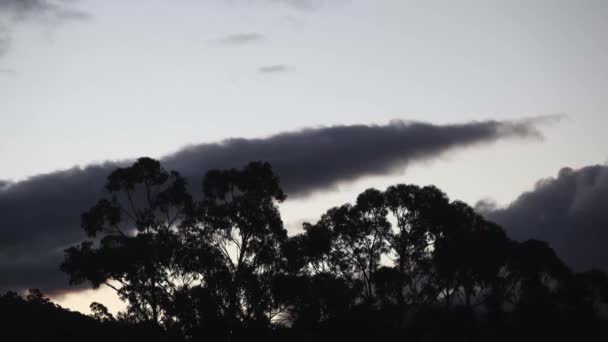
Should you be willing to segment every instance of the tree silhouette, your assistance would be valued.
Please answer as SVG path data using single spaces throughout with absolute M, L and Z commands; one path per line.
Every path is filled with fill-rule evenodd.
M 484 296 L 490 289 L 506 259 L 507 238 L 499 227 L 486 221 L 469 206 L 462 202 L 456 201 L 451 203 L 446 214 L 448 224 L 434 234 L 435 238 L 433 257 L 433 263 L 437 273 L 439 283 L 443 285 L 443 296 L 446 307 L 450 306 L 454 300 L 463 300 L 466 307 L 471 308 L 471 301 L 473 296 L 477 296 L 480 301 L 485 300 Z
M 151 342 L 179 341 L 179 339 L 170 339 L 164 334 L 159 331 L 135 324 L 129 324 L 115 320 L 108 320 L 108 315 L 90 317 L 77 312 L 72 312 L 53 303 L 39 289 L 31 289 L 25 298 L 14 292 L 8 292 L 0 296 L 0 336 L 3 341 L 23 341 L 27 342 L 52 341 L 76 342 L 83 341 L 96 341 L 103 342 L 107 341 L 122 342 L 137 340 L 143 340 Z M 96 304 L 93 312 L 97 314 L 104 311 L 100 304 Z
M 420 187 L 413 185 L 398 184 L 390 187 L 386 190 L 385 195 L 387 206 L 395 224 L 387 238 L 400 275 L 392 277 L 398 282 L 397 300 L 401 304 L 416 305 L 427 304 L 436 300 L 436 290 L 430 282 L 432 267 L 433 237 L 438 231 L 450 202 L 444 193 L 432 186 Z
M 201 281 L 199 285 L 211 291 L 224 319 L 228 322 L 229 334 L 233 334 L 240 327 L 268 327 L 270 320 L 278 313 L 279 308 L 272 295 L 272 280 L 280 270 L 280 262 L 281 244 L 287 237 L 277 205 L 284 200 L 285 196 L 279 185 L 278 178 L 273 174 L 269 163 L 249 163 L 243 170 L 208 171 L 203 183 L 204 196 L 189 219 L 183 225 L 186 232 L 186 244 L 196 246 L 186 264 L 186 270 Z
M 235 335 L 242 327 L 268 327 L 277 307 L 271 294 L 271 280 L 279 269 L 281 244 L 287 237 L 277 206 L 285 197 L 278 184 L 278 180 L 267 163 L 251 163 L 242 170 L 209 171 L 203 182 L 204 195 L 198 203 L 194 201 L 186 189 L 186 182 L 177 172 L 164 170 L 156 160 L 142 158 L 130 167 L 116 170 L 108 178 L 107 188 L 111 195 L 111 199 L 102 199 L 90 210 L 82 215 L 82 227 L 91 238 L 103 234 L 98 247 L 89 241 L 67 250 L 62 269 L 70 275 L 70 282 L 76 284 L 89 280 L 95 286 L 105 284 L 113 288 L 129 305 L 125 318 L 138 322 L 149 322 L 168 329 L 176 329 L 193 339 L 210 322 L 217 322 L 215 334 Z
M 161 167 L 159 162 L 148 158 L 140 158 L 131 167 L 118 169 L 109 176 L 106 188 L 111 196 L 111 199 L 102 199 L 93 207 L 82 215 L 82 227 L 89 237 L 101 237 L 98 248 L 90 241 L 83 242 L 80 246 L 70 248 L 65 251 L 65 260 L 61 267 L 63 271 L 70 275 L 70 283 L 78 284 L 88 280 L 95 287 L 104 284 L 116 290 L 119 296 L 129 304 L 128 314 L 135 321 L 143 321 L 159 325 L 165 320 L 171 320 L 165 314 L 165 304 L 171 301 L 176 291 L 176 283 L 184 274 L 179 266 L 181 233 L 178 226 L 187 211 L 191 211 L 192 200 L 186 189 L 186 181 L 176 172 L 167 172 Z
M 91 303 L 90 308 L 92 313 L 92 317 L 102 322 L 111 322 L 116 321 L 114 317 L 104 305 L 96 302 L 92 302 L 94 303 Z
M 490 340 L 585 338 L 608 335 L 603 315 L 608 307 L 608 276 L 600 270 L 573 273 L 544 241 L 510 241 L 501 227 L 483 218 L 464 202 L 452 201 L 437 187 L 397 184 L 383 191 L 369 188 L 358 196 L 355 204 L 346 204 L 329 209 L 316 223 L 303 223 L 303 233 L 287 236 L 278 207 L 286 197 L 269 163 L 251 162 L 241 169 L 211 170 L 203 178 L 202 191 L 191 195 L 184 179 L 176 171 L 167 171 L 154 159 L 142 158 L 129 167 L 118 169 L 108 176 L 108 196 L 82 215 L 82 227 L 92 240 L 66 250 L 62 268 L 73 285 L 89 281 L 95 288 L 103 284 L 112 287 L 128 305 L 127 310 L 114 316 L 100 303 L 91 304 L 94 321 L 115 333 L 129 327 L 151 332 L 150 339 L 239 341 L 253 339 L 303 341 L 361 341 L 395 339 L 424 340 Z M 26 303 L 54 307 L 39 291 L 32 290 Z M 16 301 L 13 295 L 6 295 L 5 301 Z

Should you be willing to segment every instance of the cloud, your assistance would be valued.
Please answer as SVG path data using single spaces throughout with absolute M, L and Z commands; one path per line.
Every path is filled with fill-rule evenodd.
M 338 184 L 373 175 L 383 175 L 401 171 L 410 163 L 435 158 L 454 149 L 490 143 L 504 138 L 537 138 L 541 136 L 536 127 L 542 120 L 535 119 L 517 122 L 486 121 L 447 125 L 435 125 L 423 123 L 395 121 L 386 125 L 344 125 L 314 128 L 278 134 L 266 138 L 250 139 L 232 138 L 219 143 L 193 145 L 161 159 L 166 168 L 180 171 L 188 180 L 195 195 L 201 193 L 201 179 L 207 169 L 239 167 L 253 160 L 270 161 L 279 176 L 286 192 L 290 198 L 304 197 L 314 192 L 331 189 Z M 59 270 L 63 249 L 86 238 L 79 227 L 80 213 L 92 206 L 104 193 L 103 189 L 107 175 L 117 167 L 127 165 L 130 161 L 99 164 L 39 175 L 20 182 L 6 183 L 0 187 L 0 283 L 0 289 L 22 289 L 35 286 L 48 292 L 59 291 L 67 287 L 67 278 Z
M 234 34 L 226 36 L 219 40 L 219 42 L 225 45 L 239 46 L 253 43 L 258 42 L 264 39 L 263 35 L 256 33 L 241 33 L 237 34 Z
M 18 24 L 30 21 L 35 21 L 47 23 L 54 23 L 69 20 L 81 20 L 89 18 L 89 14 L 85 12 L 77 10 L 68 5 L 65 1 L 39 0 L 0 0 L 0 57 L 7 52 L 11 44 L 13 27 Z
M 16 71 L 12 69 L 0 69 L 0 76 L 16 76 Z M 0 48 L 0 55 L 2 55 L 1 46 Z M 0 45 L 2 44 L 0 41 Z M 0 184 L 1 186 L 1 182 L 0 180 Z
M 272 0 L 273 2 L 278 3 L 285 4 L 294 8 L 302 10 L 311 10 L 316 8 L 324 1 L 316 0 Z
M 60 273 L 58 268 L 63 256 L 62 250 L 72 243 L 83 239 L 83 235 L 79 230 L 79 214 L 95 203 L 95 199 L 103 194 L 104 179 L 118 164 L 108 164 L 92 166 L 82 169 L 77 168 L 33 177 L 24 181 L 12 183 L 5 182 L 0 188 L 0 250 L 0 291 L 10 289 L 22 290 L 31 287 L 40 287 L 48 291 L 66 288 L 66 277 Z
M 35 12 L 42 12 L 54 9 L 55 5 L 48 1 L 42 0 L 0 0 L 0 10 L 3 13 L 7 13 L 15 17 L 22 17 L 30 13 Z
M 568 168 L 561 169 L 556 177 L 538 180 L 533 190 L 522 194 L 506 208 L 500 208 L 482 201 L 478 207 L 487 217 L 504 226 L 511 237 L 520 240 L 533 238 L 547 241 L 568 264 L 576 270 L 586 270 L 592 268 L 602 268 L 608 270 L 608 166 L 597 165 L 575 170 Z
M 316 10 L 323 7 L 330 5 L 343 5 L 349 2 L 349 0 L 263 0 L 263 1 L 272 3 L 276 4 L 280 4 L 299 10 L 307 11 Z
M 0 15 L 15 20 L 24 20 L 37 15 L 40 16 L 64 18 L 77 18 L 79 19 L 88 18 L 88 15 L 84 12 L 79 11 L 67 6 L 66 1 L 38 0 L 0 0 Z
M 285 65 L 269 65 L 267 66 L 259 67 L 258 72 L 264 74 L 271 74 L 287 72 L 288 71 L 292 69 Z
M 434 158 L 452 149 L 492 142 L 507 137 L 541 138 L 540 132 L 536 128 L 537 120 L 528 120 L 520 122 L 510 122 L 488 121 L 449 125 L 437 125 L 415 122 L 394 121 L 387 125 L 360 125 L 324 127 L 284 133 L 258 139 L 245 139 L 235 138 L 226 140 L 220 143 L 190 146 L 163 159 L 164 164 L 181 172 L 189 177 L 200 177 L 203 170 L 213 167 L 223 168 L 240 166 L 252 160 L 266 160 L 272 164 L 289 196 L 294 197 L 305 196 L 315 191 L 329 189 L 342 182 L 349 182 L 365 176 L 386 175 L 401 170 L 411 162 Z

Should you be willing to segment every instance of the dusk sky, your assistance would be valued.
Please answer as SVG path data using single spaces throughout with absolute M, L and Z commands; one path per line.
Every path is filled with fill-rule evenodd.
M 15 237 L 26 230 L 44 235 L 45 245 L 56 234 L 52 225 L 9 226 L 19 218 L 11 210 L 10 202 L 31 203 L 24 211 L 34 222 L 40 208 L 49 203 L 31 197 L 28 187 L 54 178 L 53 196 L 69 196 L 83 188 L 61 188 L 66 170 L 110 161 L 119 163 L 143 156 L 157 158 L 194 177 L 202 177 L 206 168 L 225 167 L 241 157 L 276 160 L 280 178 L 285 180 L 288 199 L 281 207 L 284 222 L 291 232 L 299 231 L 302 221 L 314 221 L 329 207 L 353 201 L 358 193 L 371 186 L 382 190 L 394 183 L 435 184 L 451 197 L 480 207 L 517 236 L 546 236 L 574 267 L 608 267 L 608 256 L 595 253 L 587 258 L 572 251 L 565 241 L 577 241 L 576 252 L 587 247 L 583 232 L 574 233 L 576 238 L 521 225 L 518 217 L 552 199 L 573 176 L 575 185 L 566 197 L 573 214 L 566 219 L 568 235 L 577 225 L 577 209 L 604 211 L 596 202 L 608 198 L 608 175 L 604 166 L 608 158 L 608 39 L 608 0 L 540 1 L 274 0 L 84 0 L 62 1 L 34 0 L 0 0 L 0 197 L 0 228 L 0 274 L 17 269 L 24 274 L 45 254 L 31 255 L 21 249 L 28 245 Z M 101 301 L 114 310 L 121 306 L 108 289 L 67 293 L 67 275 L 64 289 L 53 299 L 65 307 L 86 312 L 91 301 Z M 608 243 L 608 215 L 590 216 L 603 232 L 593 234 L 596 245 Z M 15 280 L 0 284 L 0 289 L 29 286 L 26 278 L 15 274 Z M 333 148 L 343 154 L 336 160 L 322 159 L 323 150 Z M 78 241 L 58 240 L 49 251 L 54 253 Z M 80 233 L 78 209 L 73 227 L 60 227 Z M 215 144 L 231 138 L 246 138 L 242 143 Z M 548 208 L 541 222 L 553 222 Z M 309 172 L 312 178 L 304 182 L 298 177 Z M 86 170 L 71 170 L 89 178 Z M 311 170 L 302 170 L 299 165 L 310 165 Z

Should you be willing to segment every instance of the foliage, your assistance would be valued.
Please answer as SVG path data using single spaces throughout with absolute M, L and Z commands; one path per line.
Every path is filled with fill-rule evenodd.
M 463 202 L 451 200 L 435 186 L 395 185 L 384 191 L 370 188 L 358 196 L 355 204 L 346 204 L 329 209 L 317 222 L 303 224 L 303 233 L 287 236 L 278 207 L 286 198 L 270 165 L 263 162 L 251 162 L 242 169 L 212 170 L 204 176 L 201 193 L 189 194 L 191 187 L 177 172 L 164 170 L 158 161 L 142 157 L 130 167 L 118 169 L 108 177 L 108 196 L 82 215 L 82 227 L 92 240 L 66 250 L 62 270 L 67 273 L 72 284 L 88 282 L 95 287 L 104 284 L 113 288 L 130 306 L 115 318 L 99 303 L 92 304 L 93 318 L 104 324 L 144 325 L 176 340 L 235 341 L 254 338 L 297 340 L 365 340 L 407 337 L 412 340 L 440 340 L 449 337 L 456 340 L 517 339 L 542 333 L 548 325 L 559 325 L 553 330 L 565 336 L 593 336 L 606 333 L 601 315 L 608 302 L 608 275 L 598 270 L 582 273 L 573 273 L 545 242 L 533 240 L 521 242 L 510 240 L 500 226 L 488 221 Z M 32 293 L 30 301 L 46 305 L 40 294 Z M 574 313 L 580 318 L 570 319 L 568 326 L 558 326 Z

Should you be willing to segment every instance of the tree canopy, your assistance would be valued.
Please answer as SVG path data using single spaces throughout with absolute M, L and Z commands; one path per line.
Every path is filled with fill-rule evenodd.
M 100 323 L 146 326 L 176 341 L 237 341 L 258 338 L 277 340 L 371 340 L 406 337 L 412 340 L 440 340 L 446 338 L 469 340 L 528 338 L 554 336 L 599 336 L 606 333 L 603 315 L 608 303 L 608 276 L 600 270 L 574 274 L 544 241 L 511 241 L 500 226 L 485 219 L 466 203 L 452 200 L 437 187 L 396 184 L 385 190 L 369 189 L 360 194 L 354 203 L 331 208 L 315 222 L 304 223 L 302 233 L 287 235 L 278 207 L 286 198 L 279 181 L 268 162 L 252 162 L 239 169 L 208 171 L 199 185 L 187 184 L 177 171 L 166 171 L 156 159 L 140 158 L 132 166 L 115 170 L 109 175 L 106 188 L 108 195 L 82 215 L 82 228 L 91 239 L 67 249 L 61 269 L 68 274 L 70 284 L 109 285 L 129 305 L 126 311 L 114 316 L 100 303 L 92 303 L 93 318 Z M 43 294 L 32 292 L 26 301 L 45 303 Z

